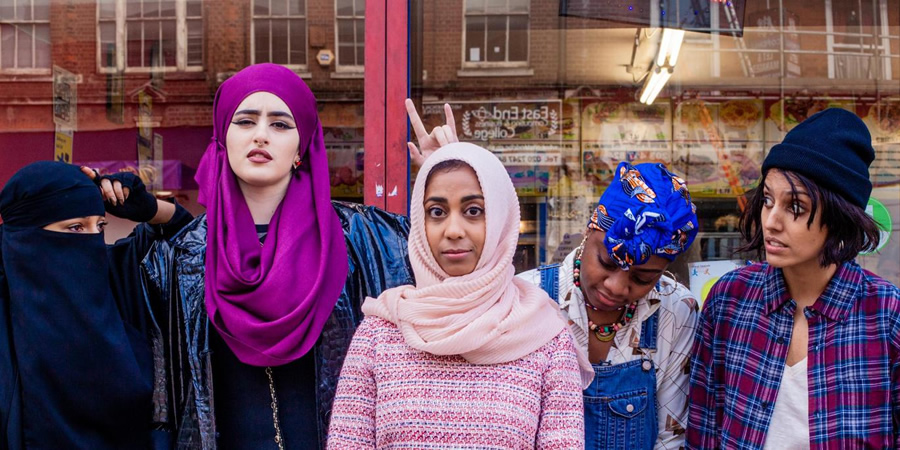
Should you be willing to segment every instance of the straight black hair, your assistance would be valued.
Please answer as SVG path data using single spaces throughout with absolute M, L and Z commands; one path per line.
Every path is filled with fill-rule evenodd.
M 820 225 L 827 227 L 827 236 L 820 260 L 821 267 L 826 267 L 835 264 L 839 265 L 852 260 L 862 251 L 872 251 L 880 244 L 880 234 L 876 222 L 863 209 L 831 191 L 821 187 L 809 178 L 795 172 L 773 168 L 763 174 L 757 187 L 747 194 L 749 198 L 747 207 L 740 217 L 739 229 L 747 244 L 738 248 L 736 252 L 755 252 L 760 260 L 764 258 L 764 239 L 762 229 L 762 212 L 765 202 L 764 188 L 767 175 L 773 170 L 779 170 L 786 178 L 791 187 L 793 202 L 798 199 L 798 186 L 802 186 L 809 195 L 812 205 L 806 228 L 811 228 L 816 217 L 817 212 L 821 206 Z M 794 213 L 795 221 L 798 215 Z

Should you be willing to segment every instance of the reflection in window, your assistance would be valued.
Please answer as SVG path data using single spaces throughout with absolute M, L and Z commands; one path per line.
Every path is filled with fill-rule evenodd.
M 364 64 L 365 15 L 365 0 L 336 0 L 336 14 L 337 46 L 338 52 L 337 57 L 338 67 L 352 67 L 361 69 Z
M 465 11 L 464 61 L 472 65 L 506 65 L 511 62 L 515 65 L 522 65 L 528 61 L 528 39 L 530 0 L 465 0 Z
M 0 70 L 7 71 L 45 71 L 50 68 L 49 0 L 3 0 L 0 4 Z
M 125 69 L 147 69 L 156 68 L 185 70 L 202 68 L 203 58 L 202 0 L 98 0 L 98 62 L 103 71 L 115 71 Z
M 254 63 L 268 62 L 295 67 L 307 67 L 307 31 L 306 0 L 253 0 L 253 13 L 252 30 Z
M 886 2 L 875 0 L 854 0 L 848 1 L 826 0 L 826 23 L 831 34 L 829 41 L 829 52 L 834 52 L 829 61 L 829 74 L 831 78 L 859 79 L 891 79 L 889 31 L 887 8 Z

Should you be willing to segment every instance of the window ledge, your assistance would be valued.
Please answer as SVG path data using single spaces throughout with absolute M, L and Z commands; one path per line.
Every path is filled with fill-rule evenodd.
M 465 68 L 457 71 L 457 77 L 527 77 L 534 76 L 534 70 L 531 68 L 524 67 L 522 68 Z
M 53 82 L 52 72 L 49 70 L 22 71 L 18 70 L 0 70 L 0 82 Z
M 364 71 L 355 71 L 343 72 L 337 71 L 339 72 L 331 72 L 330 76 L 332 80 L 333 79 L 364 79 Z
M 203 80 L 207 80 L 207 73 L 202 71 L 171 71 L 167 72 L 161 72 L 155 75 L 165 81 Z M 121 77 L 127 79 L 147 79 L 154 76 L 153 72 L 141 70 L 127 69 L 123 73 L 108 72 L 110 71 L 97 73 L 101 77 L 112 75 Z
M 52 75 L 48 76 L 26 76 L 14 74 L 6 74 L 0 73 L 0 83 L 15 82 L 27 82 L 48 83 L 52 83 L 53 79 Z
M 238 72 L 232 71 L 226 72 L 217 72 L 216 77 L 217 83 L 220 84 L 237 73 Z M 311 79 L 313 75 L 309 72 L 304 70 L 290 69 L 295 73 L 302 79 Z

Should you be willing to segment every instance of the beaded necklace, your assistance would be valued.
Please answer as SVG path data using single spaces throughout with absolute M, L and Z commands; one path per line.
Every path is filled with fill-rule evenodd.
M 629 323 L 634 316 L 638 302 L 633 302 L 625 307 L 621 317 L 618 321 L 604 325 L 597 325 L 588 319 L 588 327 L 597 339 L 602 342 L 608 342 L 613 339 L 618 331 Z M 577 250 L 574 261 L 573 274 L 573 281 L 576 288 L 581 288 L 580 278 L 581 258 L 584 247 L 584 240 Z M 601 310 L 588 301 L 587 296 L 584 296 L 584 303 L 590 310 L 599 311 Z
M 628 305 L 619 321 L 605 325 L 598 325 L 589 320 L 588 321 L 588 326 L 598 340 L 602 342 L 608 342 L 613 339 L 618 331 L 629 323 L 634 316 L 636 308 L 636 302 Z

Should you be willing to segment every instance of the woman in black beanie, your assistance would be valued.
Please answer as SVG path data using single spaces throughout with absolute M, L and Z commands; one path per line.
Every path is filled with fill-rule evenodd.
M 766 261 L 726 274 L 711 290 L 699 322 L 693 351 L 687 443 L 690 448 L 900 448 L 900 289 L 856 264 L 858 252 L 875 249 L 880 241 L 876 224 L 864 211 L 872 189 L 868 169 L 874 158 L 870 134 L 860 118 L 842 109 L 827 109 L 808 118 L 771 149 L 762 166 L 762 176 L 741 219 L 740 230 L 748 243 L 740 251 L 755 251 Z
M 99 184 L 105 196 L 80 168 L 59 162 L 42 161 L 28 165 L 15 173 L 0 193 L 0 331 L 0 449 L 43 448 L 137 449 L 151 447 L 153 361 L 143 328 L 146 321 L 134 300 L 142 297 L 137 265 L 154 238 L 163 236 L 162 223 L 168 232 L 177 231 L 192 218 L 183 208 L 159 202 L 134 175 L 124 173 L 103 177 Z M 135 221 L 146 221 L 161 225 L 136 229 L 133 235 L 107 247 L 102 234 L 106 211 Z

